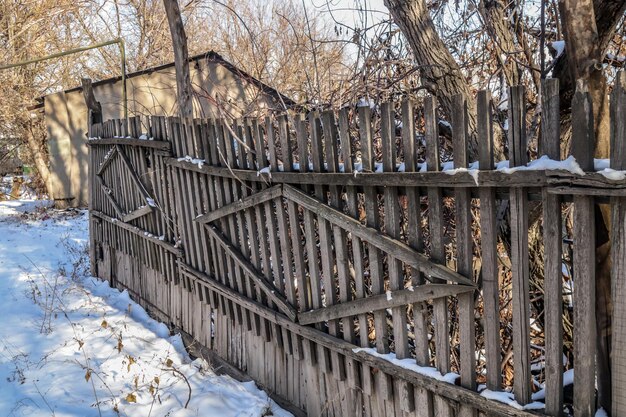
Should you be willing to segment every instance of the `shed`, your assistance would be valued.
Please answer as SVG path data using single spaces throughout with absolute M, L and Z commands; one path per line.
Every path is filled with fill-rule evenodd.
M 50 177 L 48 185 L 50 196 L 60 206 L 86 206 L 88 201 L 88 154 L 87 139 L 89 113 L 81 86 L 41 97 L 33 108 L 42 109 L 45 119 L 50 165 Z M 218 54 L 212 51 L 190 58 L 190 75 L 195 94 L 194 103 L 194 117 L 240 117 L 252 115 L 262 109 L 282 109 L 293 106 L 293 101 L 227 61 Z M 172 116 L 177 114 L 177 92 L 174 62 L 135 72 L 127 75 L 126 79 L 128 116 L 151 115 Z M 122 77 L 118 76 L 92 83 L 93 93 L 102 108 L 102 120 L 123 118 Z

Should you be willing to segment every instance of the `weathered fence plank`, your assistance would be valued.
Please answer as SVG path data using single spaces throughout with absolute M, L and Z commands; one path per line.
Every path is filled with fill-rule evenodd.
M 612 242 L 611 253 L 612 267 L 611 274 L 612 282 L 611 286 L 613 305 L 611 364 L 612 390 L 612 416 L 626 415 L 626 396 L 624 391 L 626 387 L 626 302 L 626 283 L 623 278 L 626 270 L 626 197 L 612 198 L 612 211 L 611 230 Z M 620 71 L 611 98 L 611 168 L 617 170 L 626 170 L 626 73 Z
M 486 377 L 487 387 L 492 390 L 499 390 L 501 386 L 501 356 L 499 286 L 496 217 L 496 204 L 495 189 L 483 188 L 479 189 L 480 206 L 481 256 L 483 299 L 485 354 Z M 481 171 L 492 170 L 494 165 L 492 113 L 491 108 L 491 97 L 489 91 L 480 91 L 477 98 L 478 114 L 477 128 L 480 140 L 479 147 L 479 167 Z
M 513 352 L 515 374 L 514 385 L 515 398 L 519 404 L 529 403 L 531 398 L 530 353 L 530 338 L 529 321 L 530 317 L 529 284 L 528 229 L 528 198 L 525 190 L 518 188 L 511 191 L 510 200 L 511 235 L 511 267 L 513 279 L 512 289 L 513 309 Z M 509 88 L 509 151 L 511 158 L 511 166 L 523 166 L 528 162 L 525 120 L 525 90 L 522 86 Z
M 561 252 L 562 232 L 561 205 L 559 195 L 548 194 L 544 188 L 543 197 L 544 267 L 545 321 L 546 325 L 545 334 L 545 365 L 546 413 L 553 416 L 561 416 L 563 412 L 563 326 L 562 256 Z M 560 160 L 560 120 L 559 97 L 559 84 L 557 79 L 544 80 L 542 91 L 542 117 L 541 148 L 540 152 L 555 160 Z
M 574 413 L 581 417 L 589 417 L 595 415 L 595 363 L 596 341 L 595 252 L 595 210 L 593 196 L 577 195 L 574 199 L 573 229 L 574 237 L 574 252 L 573 267 L 575 276 L 574 295 L 574 324 L 576 331 L 574 338 Z M 572 153 L 583 170 L 592 171 L 595 139 L 591 98 L 584 85 L 578 85 L 572 103 L 573 114 L 572 125 Z

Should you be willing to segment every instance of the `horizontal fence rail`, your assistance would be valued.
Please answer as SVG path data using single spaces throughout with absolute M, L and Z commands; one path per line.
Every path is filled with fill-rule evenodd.
M 468 128 L 467 105 L 459 95 L 453 98 L 451 149 L 440 144 L 436 98 L 366 107 L 269 116 L 263 119 L 225 120 L 152 117 L 110 121 L 90 127 L 90 234 L 94 274 L 127 291 L 161 320 L 180 329 L 256 380 L 262 387 L 311 416 L 389 416 L 562 415 L 569 410 L 579 417 L 596 414 L 596 343 L 602 329 L 596 328 L 596 212 L 609 212 L 613 220 L 606 223 L 610 237 L 613 317 L 611 361 L 613 415 L 626 415 L 626 371 L 624 285 L 626 183 L 624 179 L 626 139 L 625 79 L 621 74 L 611 97 L 611 170 L 594 170 L 592 116 L 589 94 L 578 90 L 573 101 L 572 157 L 560 161 L 558 81 L 548 79 L 543 90 L 539 159 L 529 161 L 524 88 L 514 86 L 509 92 L 507 143 L 509 163 L 494 160 L 503 133 L 494 127 L 490 94 L 478 92 L 477 144 Z M 574 368 L 573 396 L 566 391 Z

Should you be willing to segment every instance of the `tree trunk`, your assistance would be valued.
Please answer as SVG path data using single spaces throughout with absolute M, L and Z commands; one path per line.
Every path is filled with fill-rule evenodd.
M 34 165 L 41 178 L 42 182 L 46 186 L 46 191 L 50 192 L 51 188 L 49 185 L 50 173 L 48 165 L 48 160 L 47 153 L 45 149 L 46 143 L 44 142 L 38 141 L 34 133 L 31 125 L 29 125 L 28 129 L 24 129 L 26 142 L 31 154 Z
M 173 47 L 177 86 L 179 110 L 181 117 L 193 117 L 192 89 L 190 77 L 188 54 L 187 39 L 178 2 L 177 0 L 163 0 L 169 24 Z
M 469 150 L 472 160 L 477 159 L 476 115 L 476 103 L 468 83 L 461 71 L 459 66 L 438 34 L 426 6 L 425 0 L 383 0 L 394 20 L 409 42 L 420 71 L 422 82 L 436 97 L 449 121 L 452 113 L 452 97 L 456 94 L 462 94 L 468 106 L 468 114 Z
M 498 50 L 496 58 L 498 59 L 506 79 L 507 85 L 512 86 L 518 85 L 520 81 L 520 70 L 519 66 L 514 58 L 518 52 L 512 31 L 511 24 L 505 17 L 504 11 L 506 6 L 502 0 L 482 0 L 479 5 L 478 10 L 491 40 L 492 40 Z M 501 58 L 504 53 L 505 59 Z
M 609 154 L 610 132 L 609 122 L 608 91 L 606 80 L 602 72 L 601 64 L 603 59 L 604 51 L 598 29 L 593 0 L 563 0 L 559 5 L 566 46 L 570 79 L 585 82 L 591 97 L 593 108 L 595 140 L 595 150 L 594 154 L 596 158 L 607 158 Z M 611 410 L 611 392 L 610 359 L 612 302 L 611 295 L 611 279 L 610 240 L 608 234 L 610 227 L 610 206 L 599 204 L 596 208 L 596 310 L 597 342 L 597 369 L 598 403 L 606 410 Z M 605 22 L 601 22 L 604 28 L 612 27 Z

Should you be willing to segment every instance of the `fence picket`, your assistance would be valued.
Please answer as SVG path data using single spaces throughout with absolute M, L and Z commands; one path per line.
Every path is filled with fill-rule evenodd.
M 544 266 L 545 322 L 545 349 L 546 365 L 545 369 L 546 407 L 546 413 L 553 416 L 561 416 L 563 412 L 563 320 L 562 260 L 561 247 L 562 238 L 561 229 L 562 225 L 560 196 L 548 193 L 543 189 L 543 220 L 545 260 Z M 555 160 L 560 160 L 560 135 L 559 84 L 558 79 L 545 79 L 542 90 L 542 117 L 541 148 L 540 152 Z
M 461 385 L 473 391 L 476 387 L 475 369 L 476 365 L 474 292 L 463 293 L 457 296 L 458 303 L 460 346 Z M 473 247 L 471 201 L 470 188 L 457 188 L 454 193 L 455 203 L 455 212 L 457 271 L 469 279 L 473 279 Z M 468 168 L 469 164 L 468 155 L 467 125 L 467 105 L 462 95 L 455 95 L 453 99 L 454 110 L 452 116 L 453 134 L 454 168 Z M 475 414 L 473 408 L 460 405 L 460 416 L 471 416 Z
M 512 188 L 510 193 L 511 245 L 512 298 L 513 302 L 513 347 L 514 367 L 516 374 L 514 381 L 515 398 L 519 404 L 526 404 L 531 400 L 530 351 L 530 340 L 529 321 L 530 317 L 529 284 L 528 229 L 528 198 L 525 188 Z M 525 91 L 523 86 L 509 88 L 509 144 L 510 166 L 523 166 L 528 162 L 525 120 Z
M 586 417 L 595 415 L 595 368 L 596 340 L 595 253 L 596 232 L 594 198 L 587 195 L 574 195 L 573 229 L 574 237 L 574 253 L 573 266 L 576 282 L 574 286 L 574 325 L 577 329 L 574 339 L 574 412 L 577 416 Z M 593 152 L 595 140 L 591 97 L 587 91 L 586 86 L 578 84 L 572 103 L 573 114 L 572 123 L 572 153 L 583 170 L 590 171 L 594 170 Z
M 482 259 L 483 302 L 485 353 L 487 387 L 492 390 L 501 390 L 501 374 L 500 321 L 499 288 L 496 217 L 496 197 L 494 188 L 481 187 L 479 191 L 480 205 L 481 255 Z M 477 101 L 478 111 L 478 121 L 477 126 L 479 141 L 479 167 L 481 171 L 491 170 L 494 168 L 493 135 L 491 97 L 489 92 L 483 90 L 478 93 Z
M 428 222 L 431 247 L 430 255 L 432 260 L 442 265 L 446 265 L 446 256 L 444 244 L 443 207 L 443 193 L 440 187 L 428 187 L 427 191 L 428 201 Z M 450 330 L 448 318 L 448 297 L 433 300 L 433 320 L 435 344 L 435 364 L 440 373 L 445 374 L 450 371 Z M 424 106 L 424 114 L 427 170 L 433 172 L 440 172 L 439 147 L 439 134 L 437 116 L 437 102 L 435 97 L 430 96 L 425 99 Z M 439 397 L 434 397 L 433 408 L 434 415 L 447 416 L 453 415 L 447 402 Z M 432 279 L 433 283 L 445 282 L 438 279 Z
M 618 416 L 626 414 L 626 397 L 623 392 L 626 385 L 626 305 L 624 301 L 626 297 L 626 285 L 623 279 L 626 263 L 626 197 L 612 197 L 612 215 L 611 228 L 612 244 L 611 251 L 612 267 L 611 273 L 612 281 L 612 294 L 613 304 L 611 373 L 612 379 L 612 416 Z M 626 170 L 626 73 L 620 70 L 611 98 L 612 123 L 611 136 L 611 168 L 617 170 Z

